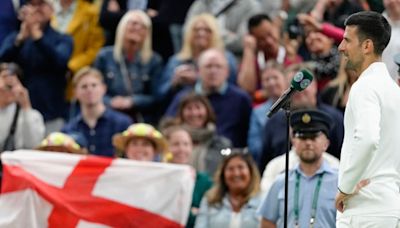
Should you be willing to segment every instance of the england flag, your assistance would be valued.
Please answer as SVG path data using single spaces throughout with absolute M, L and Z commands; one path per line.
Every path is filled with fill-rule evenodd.
M 190 208 L 194 183 L 194 170 L 188 166 L 167 164 L 152 162 L 139 162 L 123 159 L 112 159 L 88 155 L 86 156 L 51 152 L 25 151 L 6 152 L 1 155 L 3 166 L 3 179 L 0 198 L 0 227 L 30 228 L 41 227 L 155 227 L 183 227 L 187 220 Z

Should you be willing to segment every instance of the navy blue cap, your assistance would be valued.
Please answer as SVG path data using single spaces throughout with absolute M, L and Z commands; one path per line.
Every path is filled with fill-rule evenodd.
M 315 138 L 320 132 L 324 133 L 329 138 L 329 132 L 332 127 L 332 120 L 330 116 L 324 112 L 314 109 L 302 109 L 296 111 L 292 113 L 291 117 L 290 124 L 292 128 L 293 134 L 296 137 Z

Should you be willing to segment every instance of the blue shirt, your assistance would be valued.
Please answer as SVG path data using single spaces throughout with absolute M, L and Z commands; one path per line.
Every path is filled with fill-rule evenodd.
M 294 227 L 294 203 L 296 175 L 300 173 L 299 202 L 299 228 L 308 228 L 310 225 L 311 212 L 314 193 L 319 175 L 323 173 L 322 181 L 319 193 L 315 218 L 314 228 L 324 228 L 335 227 L 336 219 L 335 197 L 337 192 L 338 174 L 337 170 L 330 167 L 325 160 L 318 171 L 312 176 L 306 176 L 297 165 L 295 169 L 289 171 L 289 183 L 288 216 L 288 227 Z M 283 227 L 284 209 L 284 174 L 281 174 L 275 181 L 258 211 L 264 219 L 268 220 L 276 224 L 278 228 Z
M 233 211 L 227 195 L 225 195 L 222 201 L 221 205 L 213 206 L 209 205 L 206 197 L 203 197 L 200 206 L 199 213 L 196 220 L 195 224 L 195 228 L 220 228 L 229 227 L 232 219 L 232 215 Z M 247 228 L 258 228 L 260 225 L 260 218 L 257 214 L 256 211 L 261 201 L 261 195 L 256 195 L 249 200 L 245 205 L 243 205 L 239 213 L 240 215 L 240 227 Z
M 265 126 L 264 125 L 262 136 L 263 137 L 262 144 L 263 142 L 260 160 L 258 161 L 260 173 L 262 174 L 268 162 L 269 162 L 274 158 L 287 152 L 287 148 L 286 123 L 285 112 L 280 111 L 270 118 Z M 332 119 L 332 123 L 333 127 L 330 129 L 329 134 L 330 144 L 326 152 L 334 156 L 339 159 L 344 133 L 343 119 L 343 115 L 341 112 L 334 108 L 319 101 L 316 108 L 321 111 L 326 112 Z
M 179 58 L 177 54 L 175 54 L 169 58 L 168 62 L 163 72 L 163 78 L 167 78 L 171 81 L 173 78 L 175 71 L 176 68 L 181 65 L 188 61 L 194 61 L 191 59 L 185 61 L 180 59 Z M 236 85 L 237 75 L 237 62 L 235 57 L 231 52 L 227 51 L 225 51 L 225 56 L 228 62 L 229 71 L 228 82 Z M 171 84 L 169 83 L 165 85 L 168 86 L 168 90 Z
M 115 133 L 120 133 L 128 128 L 132 121 L 129 117 L 124 114 L 118 112 L 108 108 L 107 107 L 102 116 L 98 119 L 95 127 L 91 128 L 87 125 L 83 118 L 81 114 L 75 117 L 69 122 L 66 124 L 62 130 L 64 133 L 78 132 L 82 133 L 85 137 L 88 144 L 88 149 L 91 154 L 106 156 L 110 157 L 114 157 L 115 152 L 112 143 L 112 138 Z
M 13 45 L 18 34 L 18 31 L 13 32 L 8 35 L 0 45 L 0 62 L 15 62 L 22 68 L 24 73 L 23 82 L 28 91 L 33 108 L 39 111 L 43 116 L 45 121 L 49 121 L 58 118 L 65 118 L 67 113 L 67 105 L 65 100 L 65 96 L 67 65 L 73 50 L 73 39 L 68 35 L 62 34 L 56 31 L 48 24 L 43 30 L 43 35 L 40 39 L 36 40 L 29 38 L 19 46 Z
M 262 136 L 264 127 L 269 119 L 266 115 L 271 106 L 272 106 L 273 102 L 271 99 L 269 99 L 253 109 L 251 114 L 250 121 L 248 136 L 247 141 L 248 148 L 253 157 L 256 162 L 260 159 L 262 150 L 262 141 L 263 137 Z
M 17 15 L 13 2 L 13 0 L 1 0 L 0 3 L 0 10 L 1 8 L 0 15 L 0 22 L 1 20 L 0 27 L 0 43 L 1 45 L 3 41 L 6 36 L 12 32 L 16 31 L 18 30 L 19 22 L 17 16 Z M 22 2 L 18 1 L 18 6 L 22 5 L 20 3 Z

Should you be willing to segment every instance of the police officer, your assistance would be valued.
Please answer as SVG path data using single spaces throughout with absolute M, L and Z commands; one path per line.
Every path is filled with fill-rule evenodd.
M 336 192 L 338 174 L 336 169 L 331 168 L 327 162 L 323 159 L 322 155 L 326 150 L 329 145 L 328 133 L 331 128 L 332 119 L 324 112 L 312 109 L 304 109 L 294 112 L 291 117 L 292 137 L 292 143 L 293 147 L 300 159 L 300 163 L 293 169 L 289 171 L 288 227 L 319 227 L 324 228 L 335 227 L 336 215 L 336 209 L 334 205 L 334 199 Z M 274 182 L 267 196 L 259 209 L 262 219 L 262 227 L 283 227 L 284 215 L 284 176 L 282 173 Z

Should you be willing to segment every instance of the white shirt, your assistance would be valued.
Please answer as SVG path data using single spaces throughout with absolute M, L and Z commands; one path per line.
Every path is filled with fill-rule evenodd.
M 39 145 L 44 136 L 45 128 L 42 115 L 38 111 L 33 109 L 25 110 L 21 109 L 18 118 L 15 134 L 15 145 L 17 149 L 31 149 Z M 15 102 L 5 107 L 0 109 L 0 153 L 2 149 L 5 140 L 8 135 L 12 122 L 16 108 Z
M 264 52 L 260 51 L 257 54 L 257 59 L 258 65 L 261 70 L 264 70 L 266 66 L 266 62 L 267 62 L 265 58 Z M 286 50 L 283 46 L 279 46 L 278 53 L 278 54 L 275 60 L 280 64 L 283 64 L 285 59 L 286 54 Z
M 375 62 L 368 67 L 360 76 L 351 88 L 344 118 L 345 135 L 341 153 L 341 160 L 339 170 L 339 189 L 345 193 L 353 193 L 358 182 L 364 179 L 369 179 L 370 183 L 366 186 L 357 194 L 349 198 L 345 203 L 345 210 L 342 216 L 359 215 L 367 215 L 369 214 L 400 217 L 400 105 L 400 89 L 391 78 L 385 64 L 381 62 Z
M 241 214 L 237 212 L 232 212 L 232 215 L 230 224 L 229 228 L 240 228 L 241 220 Z
M 61 5 L 60 1 L 56 1 L 54 5 L 55 10 L 56 24 L 56 28 L 59 32 L 64 33 L 67 31 L 68 27 L 68 26 L 72 20 L 73 17 L 76 11 L 77 1 L 73 1 L 69 7 L 66 7 L 68 8 L 64 10 Z

